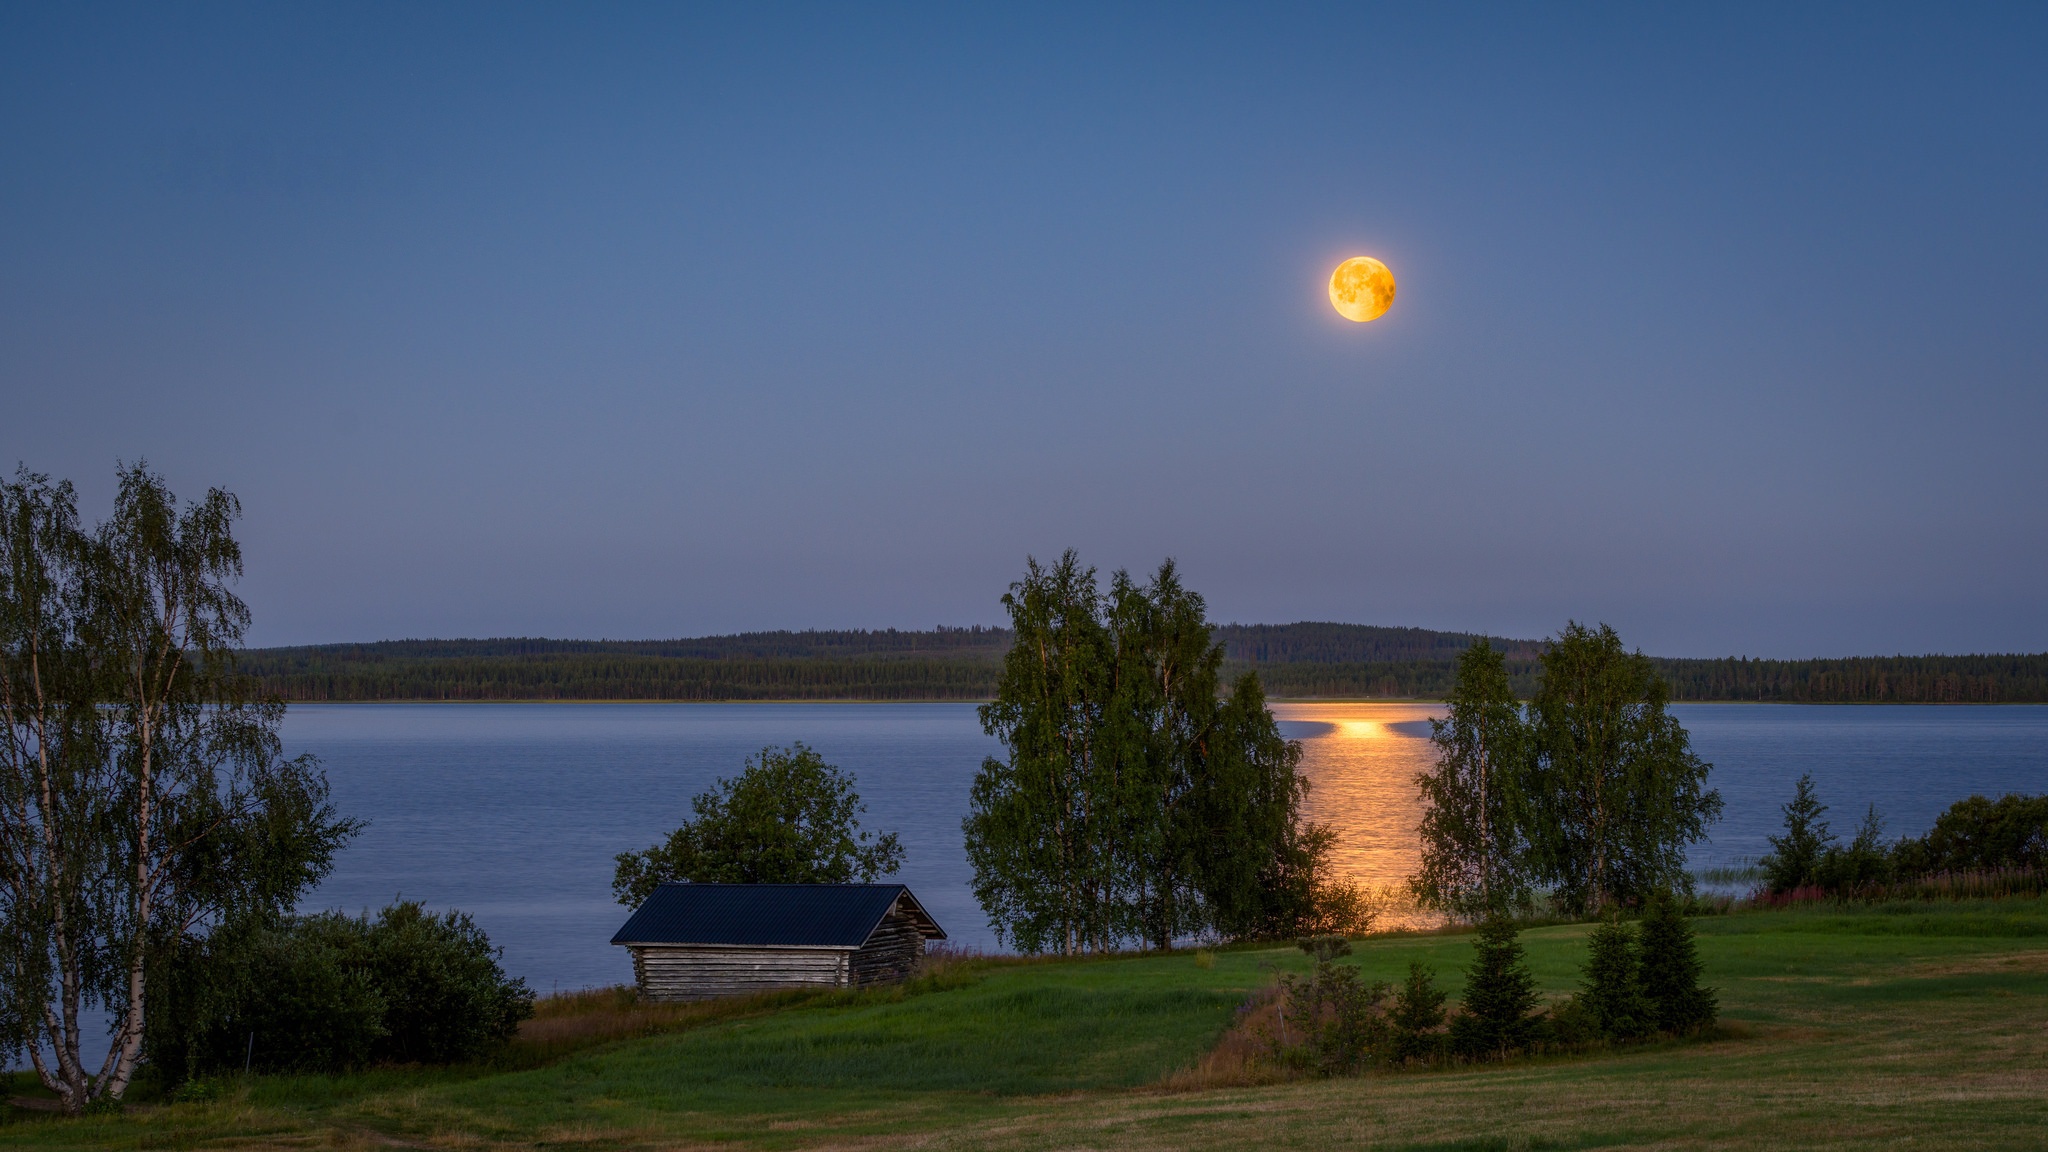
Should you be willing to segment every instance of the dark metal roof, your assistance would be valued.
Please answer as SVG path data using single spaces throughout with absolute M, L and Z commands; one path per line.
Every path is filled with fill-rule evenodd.
M 900 899 L 927 939 L 945 939 L 944 933 L 903 884 L 725 884 L 663 883 L 612 938 L 612 944 L 706 944 L 787 947 L 859 948 Z

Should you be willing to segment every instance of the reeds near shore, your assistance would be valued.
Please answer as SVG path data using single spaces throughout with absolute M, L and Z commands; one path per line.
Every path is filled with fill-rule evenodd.
M 1953 901 L 2040 896 L 2048 892 L 2048 869 L 2020 868 L 1942 872 L 1849 890 L 1831 890 L 1816 886 L 1805 886 L 1775 894 L 1758 890 L 1742 903 L 1755 908 L 1781 908 L 1820 903 L 1869 903 L 1891 901 Z

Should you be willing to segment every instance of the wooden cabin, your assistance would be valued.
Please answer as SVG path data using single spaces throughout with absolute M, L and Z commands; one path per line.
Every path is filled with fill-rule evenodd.
M 613 937 L 612 943 L 629 949 L 641 997 L 653 1001 L 690 1001 L 790 987 L 854 987 L 901 981 L 911 975 L 927 941 L 944 939 L 946 935 L 903 884 L 720 884 L 670 883 L 662 885 Z

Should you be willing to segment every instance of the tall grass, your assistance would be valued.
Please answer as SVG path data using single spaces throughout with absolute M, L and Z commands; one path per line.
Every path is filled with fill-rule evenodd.
M 1778 894 L 1757 890 L 1744 903 L 1751 908 L 1773 909 L 1823 903 L 1872 903 L 1894 901 L 1960 901 L 2022 897 L 2039 897 L 2048 892 L 2048 869 L 2026 868 L 2004 868 L 1996 869 L 1943 872 L 1849 890 L 1832 890 L 1807 885 Z
M 616 986 L 547 996 L 536 1000 L 534 1016 L 521 1024 L 519 1032 L 491 1063 L 512 1068 L 539 1067 L 577 1051 L 602 1044 L 694 1028 L 721 1021 L 793 1007 L 815 1000 L 825 993 L 807 989 L 770 991 L 746 996 L 687 1002 L 652 1002 L 641 999 L 633 986 Z

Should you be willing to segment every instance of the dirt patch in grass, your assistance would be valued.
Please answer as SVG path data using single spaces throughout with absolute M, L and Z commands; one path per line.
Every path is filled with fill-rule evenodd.
M 1924 961 L 1910 965 L 1906 973 L 1913 977 L 1934 977 L 2010 973 L 2033 973 L 2048 974 L 2048 950 L 2033 950 Z
M 1270 987 L 1255 993 L 1238 1011 L 1235 1019 L 1219 1040 L 1193 1064 L 1173 1071 L 1157 1085 L 1168 1092 L 1187 1092 L 1271 1083 L 1288 1077 L 1272 1062 L 1272 1038 L 1277 1035 L 1280 1022 L 1278 989 Z

